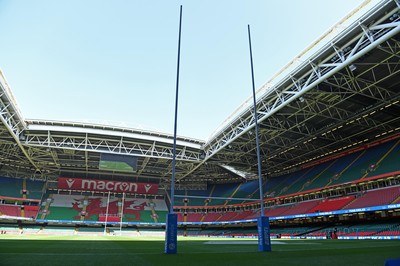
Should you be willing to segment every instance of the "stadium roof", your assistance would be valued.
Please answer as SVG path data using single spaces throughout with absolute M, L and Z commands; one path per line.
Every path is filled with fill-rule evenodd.
M 352 24 L 334 35 L 328 35 L 309 46 L 314 47 L 297 57 L 274 78 L 259 89 L 257 95 L 257 114 L 260 125 L 260 142 L 263 176 L 282 174 L 334 155 L 390 137 L 395 138 L 400 135 L 400 5 L 398 1 L 384 0 L 367 11 L 363 10 Z M 102 125 L 42 120 L 25 120 L 18 109 L 10 88 L 4 76 L 0 72 L 0 120 L 0 175 L 16 177 L 31 177 L 41 179 L 55 180 L 59 176 L 128 179 L 138 181 L 159 182 L 167 188 L 171 181 L 173 136 L 161 133 Z M 231 182 L 257 178 L 257 165 L 253 107 L 249 104 L 245 104 L 219 128 L 209 140 L 205 141 L 178 136 L 176 174 L 179 186 L 204 187 L 207 182 Z M 133 173 L 99 169 L 100 153 L 123 154 L 138 157 L 138 170 Z M 355 18 L 354 13 L 346 19 Z

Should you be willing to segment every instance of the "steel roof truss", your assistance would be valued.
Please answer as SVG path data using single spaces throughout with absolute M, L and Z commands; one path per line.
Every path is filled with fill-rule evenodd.
M 172 158 L 172 148 L 159 145 L 155 145 L 155 141 L 151 144 L 130 142 L 122 137 L 118 140 L 108 140 L 89 137 L 88 135 L 76 137 L 54 135 L 49 131 L 46 136 L 33 134 L 26 137 L 24 144 L 28 146 L 45 147 L 51 147 L 63 149 L 69 149 L 87 151 L 102 152 L 122 154 L 159 158 Z M 192 151 L 184 146 L 178 150 L 177 160 L 196 161 L 200 160 L 200 153 L 197 151 Z

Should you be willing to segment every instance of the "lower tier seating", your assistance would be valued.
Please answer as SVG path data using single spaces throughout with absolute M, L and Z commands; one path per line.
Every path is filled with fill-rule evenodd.
M 400 195 L 400 186 L 397 186 L 393 187 L 368 191 L 363 193 L 352 202 L 345 207 L 345 209 L 349 209 L 367 207 L 372 206 L 387 205 L 393 203 Z

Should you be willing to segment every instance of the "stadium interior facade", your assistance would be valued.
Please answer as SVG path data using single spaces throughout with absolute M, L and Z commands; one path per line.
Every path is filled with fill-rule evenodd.
M 265 213 L 270 218 L 273 235 L 279 237 L 400 237 L 400 5 L 398 1 L 384 0 L 373 6 L 364 7 L 348 16 L 302 53 L 257 91 L 257 112 L 261 155 Z M 173 138 L 170 134 L 94 124 L 24 119 L 4 75 L 0 73 L 0 224 L 2 232 L 46 233 L 54 231 L 67 234 L 102 232 L 107 223 L 109 233 L 116 229 L 126 233 L 138 234 L 142 228 L 163 232 L 166 215 L 173 199 L 174 211 L 178 213 L 180 233 L 192 235 L 256 235 L 256 217 L 260 215 L 260 200 L 253 106 L 247 102 L 206 141 L 181 136 L 177 138 L 175 199 L 170 198 L 173 150 Z

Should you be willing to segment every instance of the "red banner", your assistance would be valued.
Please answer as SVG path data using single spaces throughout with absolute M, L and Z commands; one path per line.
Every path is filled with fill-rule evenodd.
M 79 190 L 91 191 L 112 192 L 118 192 L 146 194 L 157 194 L 158 188 L 158 184 L 144 183 L 128 182 L 122 181 L 100 180 L 87 179 L 73 178 L 69 178 L 59 177 L 58 182 L 58 189 Z

